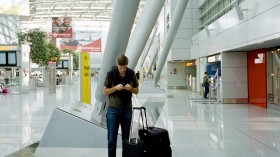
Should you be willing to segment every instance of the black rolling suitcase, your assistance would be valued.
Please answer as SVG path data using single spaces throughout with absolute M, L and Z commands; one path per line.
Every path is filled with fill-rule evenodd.
M 145 107 L 141 107 L 141 114 L 143 110 L 145 115 L 145 120 L 141 120 L 143 121 L 143 128 L 140 128 L 138 133 L 140 137 L 140 139 L 144 141 L 144 147 L 145 157 L 157 157 L 155 156 L 162 157 L 172 157 L 172 151 L 170 145 L 170 141 L 168 132 L 166 129 L 155 127 L 148 127 L 147 120 L 146 108 Z M 144 127 L 144 123 L 145 123 L 146 127 Z
M 142 112 L 141 113 L 141 108 L 137 108 L 135 107 L 133 108 L 132 117 L 130 131 L 130 133 L 129 138 L 124 140 L 123 143 L 122 153 L 122 157 L 144 157 L 144 149 L 143 140 L 138 138 L 138 137 L 131 139 L 132 131 L 133 122 L 134 110 L 138 110 L 140 111 L 140 115 L 138 123 L 137 131 L 138 133 L 140 124 L 140 119 L 144 120 L 143 119 Z

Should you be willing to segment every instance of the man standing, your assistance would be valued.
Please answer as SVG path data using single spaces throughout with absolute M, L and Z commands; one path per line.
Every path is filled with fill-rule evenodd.
M 128 63 L 128 58 L 124 55 L 119 55 L 116 59 L 116 66 L 113 66 L 111 70 L 107 74 L 104 84 L 104 88 L 103 92 L 105 96 L 109 96 L 109 101 L 106 116 L 107 122 L 106 120 L 108 132 L 107 136 L 108 140 L 108 157 L 116 157 L 116 148 L 119 125 L 121 125 L 122 135 L 122 140 L 129 137 L 129 134 L 132 116 L 132 93 L 137 94 L 139 90 L 138 86 L 139 86 L 135 73 L 133 70 L 127 67 Z
M 206 71 L 204 74 L 203 81 L 204 89 L 205 87 L 204 94 L 204 98 L 207 99 L 207 96 L 209 92 L 209 81 L 208 74 Z

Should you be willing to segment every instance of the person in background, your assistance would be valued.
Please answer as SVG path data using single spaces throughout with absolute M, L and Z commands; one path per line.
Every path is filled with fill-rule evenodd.
M 139 82 L 140 76 L 140 75 L 139 71 L 137 71 L 136 76 L 136 77 Z
M 104 82 L 104 87 L 103 92 L 105 96 L 109 96 L 108 108 L 107 109 L 106 118 L 108 134 L 107 133 L 108 143 L 108 157 L 116 157 L 116 149 L 118 133 L 119 125 L 121 125 L 122 135 L 122 140 L 123 140 L 129 137 L 129 134 L 132 116 L 132 93 L 137 94 L 139 90 L 138 86 L 139 86 L 135 73 L 133 70 L 127 67 L 128 63 L 128 58 L 124 55 L 119 55 L 116 59 L 116 66 L 113 66 L 112 69 L 108 72 Z
M 210 83 L 209 79 L 208 74 L 207 72 L 204 72 L 203 83 L 204 89 L 205 87 L 204 94 L 204 98 L 207 99 L 207 96 L 209 92 L 209 81 Z

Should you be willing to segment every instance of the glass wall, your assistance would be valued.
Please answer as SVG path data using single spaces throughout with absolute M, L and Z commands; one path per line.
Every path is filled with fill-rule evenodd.
M 17 44 L 17 33 L 19 30 L 19 18 L 16 16 L 10 16 L 0 15 L 0 44 Z
M 200 29 L 203 29 L 205 25 L 208 25 L 216 20 L 225 14 L 233 8 L 235 3 L 238 1 L 234 0 L 207 0 L 200 6 L 201 14 L 200 19 L 202 24 L 200 27 Z M 239 2 L 240 4 L 240 1 Z
M 280 58 L 279 60 L 280 54 L 280 49 L 278 48 L 274 48 L 267 52 L 267 81 L 268 99 L 267 97 L 268 103 L 269 103 L 277 105 L 280 105 Z

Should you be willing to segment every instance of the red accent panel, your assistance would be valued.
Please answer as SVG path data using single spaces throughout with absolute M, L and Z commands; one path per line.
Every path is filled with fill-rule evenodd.
M 267 108 L 267 85 L 266 58 L 266 54 L 267 50 L 265 49 L 258 49 L 260 50 L 249 51 L 248 54 L 247 58 L 248 60 L 248 88 L 249 104 L 251 104 L 265 108 Z M 263 62 L 261 63 L 255 63 L 255 59 L 258 59 L 258 54 L 262 54 L 261 53 L 263 54 Z

